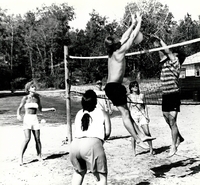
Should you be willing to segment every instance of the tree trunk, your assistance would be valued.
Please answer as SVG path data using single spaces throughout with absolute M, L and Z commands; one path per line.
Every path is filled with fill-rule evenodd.
M 54 53 L 50 52 L 51 58 L 51 75 L 55 74 L 54 73 L 53 58 L 53 54 Z

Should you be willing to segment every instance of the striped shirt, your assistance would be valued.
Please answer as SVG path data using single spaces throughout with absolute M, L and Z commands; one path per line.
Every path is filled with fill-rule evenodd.
M 179 92 L 179 80 L 180 68 L 181 66 L 177 57 L 173 60 L 174 61 L 168 60 L 164 63 L 162 67 L 160 79 L 161 79 L 162 86 L 162 90 L 163 94 L 167 94 L 177 92 Z

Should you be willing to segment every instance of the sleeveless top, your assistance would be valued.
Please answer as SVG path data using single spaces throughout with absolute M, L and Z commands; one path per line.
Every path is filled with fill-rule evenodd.
M 145 111 L 144 101 L 142 97 L 143 97 L 143 94 L 139 93 L 141 94 L 137 95 L 130 94 L 127 96 L 131 99 L 130 108 L 129 106 L 131 114 L 132 115 L 137 116 L 144 115 Z
M 179 92 L 179 82 L 180 66 L 181 68 L 179 61 L 177 57 L 175 57 L 175 60 L 171 61 L 172 60 L 167 60 L 163 65 L 162 67 L 160 79 L 161 79 L 162 89 L 163 94 L 167 94 L 172 93 Z
M 96 108 L 91 112 L 85 111 L 84 112 L 82 108 L 76 115 L 75 120 L 75 131 L 74 136 L 75 138 L 92 137 L 98 138 L 102 140 L 104 140 L 105 136 L 105 126 L 104 128 L 105 119 L 103 111 L 100 109 Z M 83 131 L 81 128 L 82 123 L 81 120 L 83 116 L 86 112 L 87 113 L 91 116 L 88 128 L 88 130 Z

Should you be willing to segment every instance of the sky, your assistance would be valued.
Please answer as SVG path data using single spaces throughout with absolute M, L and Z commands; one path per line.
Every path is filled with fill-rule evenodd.
M 24 14 L 30 10 L 35 11 L 36 7 L 40 8 L 44 4 L 49 6 L 53 3 L 58 4 L 64 3 L 68 3 L 69 6 L 73 6 L 75 10 L 76 16 L 75 20 L 69 24 L 72 28 L 84 29 L 89 18 L 89 13 L 91 13 L 93 9 L 102 16 L 106 16 L 111 22 L 113 19 L 120 20 L 123 15 L 125 7 L 129 2 L 137 2 L 137 0 L 0 0 L 0 9 L 7 9 L 9 14 Z M 198 20 L 198 15 L 200 15 L 200 0 L 159 0 L 162 4 L 166 4 L 169 6 L 169 10 L 173 13 L 174 16 L 177 21 L 184 18 L 187 13 L 191 14 L 193 20 Z

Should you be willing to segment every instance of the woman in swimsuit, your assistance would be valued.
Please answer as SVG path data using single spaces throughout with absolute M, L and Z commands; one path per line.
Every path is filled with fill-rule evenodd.
M 20 157 L 19 161 L 20 165 L 23 165 L 23 156 L 27 148 L 29 142 L 31 138 L 31 130 L 33 134 L 35 139 L 36 144 L 36 148 L 37 152 L 38 160 L 42 160 L 41 148 L 40 133 L 40 127 L 37 115 L 37 110 L 42 111 L 40 112 L 50 111 L 54 111 L 57 109 L 53 108 L 42 108 L 39 95 L 36 92 L 36 86 L 33 81 L 29 82 L 25 85 L 25 91 L 29 94 L 22 98 L 21 102 L 17 110 L 17 119 L 20 121 L 24 120 L 23 121 L 24 139 L 24 141 L 23 141 L 20 153 Z M 24 106 L 25 112 L 25 114 L 23 120 L 21 115 L 21 110 Z

